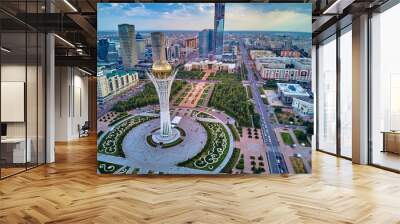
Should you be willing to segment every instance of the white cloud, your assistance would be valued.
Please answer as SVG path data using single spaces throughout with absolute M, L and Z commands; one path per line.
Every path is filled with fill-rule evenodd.
M 289 10 L 284 10 L 264 11 L 260 9 L 246 7 L 245 5 L 240 5 L 232 4 L 225 15 L 225 30 L 249 30 L 292 31 L 305 31 L 310 32 L 311 26 L 311 15 Z
M 127 10 L 124 10 L 125 15 L 128 16 L 146 16 L 152 14 L 152 11 L 145 8 L 144 4 L 141 3 L 141 4 L 136 7 L 131 8 Z
M 113 10 L 112 7 L 105 9 L 108 12 L 101 12 L 113 19 L 112 24 L 124 22 L 131 23 L 141 30 L 161 30 L 165 29 L 188 30 L 199 30 L 207 28 L 213 28 L 214 4 L 210 3 L 188 4 L 170 3 L 174 6 L 166 6 L 170 4 L 165 4 L 166 9 L 170 9 L 169 11 L 152 9 L 144 4 L 136 4 L 135 7 L 129 7 L 125 4 L 119 3 L 120 4 L 112 3 L 114 6 L 119 8 Z M 311 15 L 288 9 L 283 9 L 268 11 L 263 7 L 251 7 L 247 4 L 227 4 L 225 14 L 225 30 L 252 30 L 275 31 L 296 31 L 311 32 Z M 109 25 L 112 27 L 117 25 Z

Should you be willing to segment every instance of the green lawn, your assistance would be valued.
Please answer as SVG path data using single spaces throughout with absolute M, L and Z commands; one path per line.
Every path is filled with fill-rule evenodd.
M 208 79 L 209 80 L 226 81 L 241 81 L 242 79 L 242 78 L 241 74 L 235 73 L 218 72 L 214 74 L 209 76 Z
M 164 144 L 163 143 L 162 148 L 169 148 L 177 145 L 181 143 L 182 141 L 183 143 L 183 137 L 178 138 L 176 141 L 170 143 Z
M 232 170 L 235 166 L 240 156 L 240 149 L 238 148 L 234 148 L 234 149 L 233 153 L 229 161 L 226 165 L 222 170 L 221 173 L 232 173 Z
M 154 119 L 154 117 L 136 116 L 137 117 L 132 117 L 124 121 L 117 126 L 111 131 L 106 134 L 102 139 L 98 146 L 97 151 L 99 153 L 110 155 L 114 156 L 125 157 L 124 153 L 122 149 L 122 142 L 125 137 L 127 133 L 135 127 L 144 122 L 149 120 Z
M 109 163 L 101 161 L 98 161 L 98 169 L 101 174 L 111 174 L 115 172 L 122 167 L 121 165 Z
M 194 157 L 188 160 L 178 164 L 178 166 L 188 167 L 188 168 L 204 170 L 208 171 L 212 171 L 216 169 L 222 162 L 225 158 L 229 150 L 230 145 L 229 136 L 223 124 L 217 123 L 203 122 L 199 123 L 206 129 L 207 133 L 207 141 L 203 149 Z
M 262 98 L 262 100 L 265 105 L 269 105 L 268 98 L 266 97 L 264 98 Z
M 297 116 L 292 112 L 290 112 L 282 110 L 282 108 L 276 106 L 274 111 L 277 118 L 280 124 L 289 124 L 303 126 L 305 125 L 305 122 L 301 117 Z
M 253 97 L 252 93 L 251 88 L 250 86 L 246 86 L 246 88 L 249 98 L 252 99 Z
M 259 85 L 258 90 L 261 95 L 264 95 L 265 94 L 264 89 L 261 85 L 260 87 Z
M 231 131 L 235 141 L 239 141 L 240 139 L 239 134 L 235 126 L 231 124 L 226 125 L 228 126 Z
M 199 71 L 185 71 L 181 70 L 180 72 L 179 70 L 176 76 L 177 79 L 201 79 L 203 76 L 203 72 Z
M 311 145 L 307 138 L 307 136 L 303 131 L 299 130 L 294 130 L 294 133 L 296 137 L 300 144 L 304 143 L 305 147 L 311 147 Z
M 286 145 L 293 145 L 293 143 L 294 143 L 292 138 L 289 133 L 286 132 L 282 132 L 280 133 L 283 140 Z

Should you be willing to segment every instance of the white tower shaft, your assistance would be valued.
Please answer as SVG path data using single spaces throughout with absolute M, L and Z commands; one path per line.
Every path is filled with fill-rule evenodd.
M 160 112 L 160 134 L 163 139 L 167 140 L 172 134 L 172 129 L 170 116 L 169 105 L 169 100 L 171 88 L 177 71 L 174 71 L 174 74 L 168 78 L 164 79 L 159 79 L 155 77 L 150 73 L 146 73 L 152 82 L 156 89 L 159 98 Z

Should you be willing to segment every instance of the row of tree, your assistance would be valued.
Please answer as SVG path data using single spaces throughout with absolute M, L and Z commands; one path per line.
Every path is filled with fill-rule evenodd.
M 254 111 L 254 105 L 248 100 L 245 88 L 240 82 L 223 82 L 216 84 L 214 89 L 209 105 L 223 111 L 236 119 L 240 126 L 251 127 L 253 122 L 252 123 L 252 118 L 254 114 L 255 122 L 259 122 L 259 117 Z
M 187 71 L 182 70 L 178 71 L 178 72 L 176 76 L 177 79 L 201 79 L 203 75 L 203 72 L 199 71 Z
M 156 90 L 153 84 L 151 83 L 147 83 L 144 87 L 143 91 L 125 101 L 119 101 L 113 106 L 113 110 L 118 112 L 122 112 L 131 110 L 137 108 L 159 103 L 159 101 Z M 185 81 L 174 81 L 174 82 L 171 89 L 171 94 L 170 96 L 171 98 L 181 90 L 186 83 Z

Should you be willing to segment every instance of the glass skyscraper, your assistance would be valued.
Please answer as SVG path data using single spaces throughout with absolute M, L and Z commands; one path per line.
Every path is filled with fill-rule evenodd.
M 143 60 L 145 59 L 145 41 L 143 37 L 138 33 L 137 35 L 136 33 L 136 37 L 137 51 L 138 59 Z
M 118 27 L 120 43 L 120 45 L 122 60 L 124 67 L 127 70 L 133 68 L 137 63 L 137 56 L 136 47 L 137 49 L 136 42 L 135 27 L 134 25 L 126 24 L 119 24 Z
M 223 47 L 224 27 L 224 22 L 225 8 L 225 4 L 223 3 L 215 3 L 215 7 L 214 24 L 214 43 L 213 47 L 215 55 L 222 55 L 223 53 Z
M 109 43 L 107 39 L 100 39 L 98 42 L 97 49 L 98 53 L 97 54 L 99 59 L 104 61 L 108 61 L 108 57 Z
M 213 51 L 213 30 L 211 29 L 205 29 L 198 33 L 199 43 L 199 53 L 201 57 L 207 57 L 209 53 Z

